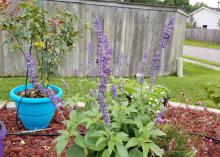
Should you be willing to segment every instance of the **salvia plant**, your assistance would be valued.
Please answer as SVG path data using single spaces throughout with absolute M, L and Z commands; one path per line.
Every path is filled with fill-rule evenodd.
M 149 87 L 144 78 L 144 73 L 148 59 L 148 52 L 144 52 L 140 68 L 137 75 L 138 83 L 134 80 L 110 77 L 111 68 L 110 67 L 110 63 L 113 51 L 110 42 L 104 33 L 102 24 L 99 18 L 95 18 L 94 26 L 97 38 L 97 62 L 99 69 L 99 74 L 98 83 L 94 85 L 99 90 L 90 89 L 89 93 L 82 96 L 78 94 L 71 99 L 68 99 L 68 105 L 73 104 L 77 104 L 77 102 L 82 101 L 85 103 L 85 109 L 73 110 L 70 112 L 69 119 L 64 122 L 66 129 L 58 131 L 61 135 L 55 140 L 56 144 L 57 155 L 61 156 L 68 143 L 71 144 L 67 151 L 67 156 L 70 157 L 124 157 L 135 157 L 162 156 L 165 152 L 154 142 L 162 138 L 167 135 L 157 127 L 163 123 L 162 117 L 165 113 L 164 102 L 164 98 L 168 96 L 169 91 L 165 87 L 153 85 Z M 152 77 L 153 79 L 158 69 L 161 54 L 163 49 L 167 46 L 173 27 L 174 18 L 173 17 L 169 19 L 159 45 L 160 48 L 156 54 L 155 60 L 152 64 Z M 79 126 L 85 128 L 83 132 L 78 129 Z M 71 143 L 72 139 L 75 141 Z
M 19 50 L 25 58 L 26 47 L 33 46 L 32 55 L 36 56 L 37 61 L 38 71 L 40 75 L 40 79 L 45 82 L 50 81 L 50 79 L 57 75 L 58 67 L 61 63 L 65 52 L 69 51 L 74 47 L 77 40 L 81 37 L 83 32 L 87 27 L 87 25 L 82 23 L 77 15 L 73 14 L 72 13 L 61 8 L 57 8 L 56 14 L 50 17 L 47 12 L 43 8 L 43 1 L 39 0 L 32 0 L 28 1 L 21 1 L 18 5 L 12 1 L 11 2 L 5 1 L 1 3 L 0 10 L 0 30 L 6 33 L 8 37 L 4 43 L 8 45 L 12 51 Z
M 26 58 L 26 63 L 28 70 L 28 74 L 29 82 L 38 90 L 36 91 L 41 91 L 48 97 L 49 97 L 55 107 L 58 108 L 62 105 L 62 101 L 61 98 L 57 97 L 53 91 L 50 87 L 45 87 L 40 83 L 37 81 L 35 67 L 35 63 L 31 56 L 29 52 L 27 54 L 26 52 L 25 60 Z

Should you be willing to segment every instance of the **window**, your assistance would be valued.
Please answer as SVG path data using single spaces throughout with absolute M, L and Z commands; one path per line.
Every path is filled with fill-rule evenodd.
M 203 28 L 206 29 L 207 29 L 208 25 L 203 25 Z

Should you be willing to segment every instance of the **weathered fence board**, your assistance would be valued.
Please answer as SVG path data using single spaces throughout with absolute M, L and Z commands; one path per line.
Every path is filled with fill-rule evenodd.
M 220 29 L 187 29 L 186 34 L 186 39 L 189 39 L 196 40 L 209 42 L 220 43 Z
M 57 6 L 61 6 L 66 9 L 79 15 L 83 21 L 89 22 L 92 24 L 95 17 L 98 16 L 103 20 L 104 26 L 104 30 L 108 35 L 109 39 L 111 42 L 114 50 L 113 55 L 112 64 L 113 74 L 116 74 L 116 68 L 120 59 L 119 56 L 122 51 L 125 55 L 125 60 L 122 69 L 122 76 L 131 76 L 136 74 L 139 68 L 142 55 L 146 49 L 149 53 L 147 68 L 144 74 L 148 75 L 150 68 L 152 58 L 158 47 L 159 40 L 166 21 L 170 16 L 174 16 L 176 20 L 174 31 L 169 45 L 162 56 L 161 63 L 161 67 L 159 73 L 161 75 L 168 75 L 176 72 L 176 60 L 182 53 L 183 42 L 185 37 L 185 31 L 186 17 L 185 13 L 176 8 L 172 8 L 135 5 L 125 3 L 115 2 L 89 1 L 84 0 L 80 1 L 66 0 L 56 0 L 52 1 L 48 0 L 45 3 L 45 8 L 49 13 L 50 15 L 54 15 Z M 63 76 L 72 76 L 72 72 L 74 68 L 80 71 L 82 77 L 88 74 L 87 64 L 88 58 L 86 51 L 88 43 L 92 41 L 95 48 L 93 54 L 94 54 L 93 65 L 97 72 L 97 66 L 95 62 L 96 56 L 96 46 L 97 42 L 94 30 L 86 32 L 84 37 L 79 41 L 75 49 L 70 52 L 64 57 L 64 61 L 59 70 L 59 74 Z M 20 76 L 25 74 L 25 64 L 24 59 L 19 52 L 11 52 L 5 47 L 0 49 L 0 76 Z M 5 39 L 5 34 L 0 34 L 0 43 Z

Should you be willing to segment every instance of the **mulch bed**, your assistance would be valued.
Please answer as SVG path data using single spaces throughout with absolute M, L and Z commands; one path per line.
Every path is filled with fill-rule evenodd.
M 175 124 L 182 125 L 184 129 L 182 130 L 191 134 L 196 134 L 210 136 L 220 139 L 220 115 L 215 114 L 207 111 L 195 111 L 187 109 L 178 108 L 174 109 L 170 107 L 168 111 L 164 118 L 169 119 Z M 55 137 L 40 136 L 33 137 L 35 136 L 7 136 L 4 140 L 4 157 L 56 157 L 56 153 L 54 149 L 54 145 L 53 140 L 54 142 Z M 220 144 L 215 141 L 205 137 L 192 135 L 196 137 L 191 141 L 191 145 L 194 146 L 197 151 L 197 157 L 220 157 Z M 0 119 L 5 123 L 8 132 L 17 132 L 16 123 L 15 121 L 16 111 L 12 109 L 0 109 Z M 43 131 L 40 133 L 55 133 L 59 130 L 65 127 L 62 123 L 62 118 L 57 112 L 48 128 L 54 128 L 51 130 Z M 25 130 L 22 124 L 19 121 L 19 126 L 21 130 Z M 64 110 L 64 115 L 67 119 L 68 115 L 68 111 Z M 62 156 L 66 156 L 65 154 Z
M 189 109 L 179 108 L 169 108 L 167 113 L 164 118 L 170 120 L 175 125 L 182 126 L 183 130 L 182 131 L 192 135 L 190 145 L 195 148 L 197 152 L 196 156 L 199 157 L 220 157 L 220 143 L 213 139 L 217 139 L 220 140 L 220 114 L 211 113 L 206 110 L 202 111 L 197 111 Z
M 53 142 L 56 137 L 56 136 L 51 137 L 47 136 L 19 136 L 9 135 L 11 136 L 6 136 L 6 137 L 3 142 L 4 146 L 4 157 L 52 157 L 56 157 L 55 146 Z M 16 110 L 12 109 L 0 109 L 0 120 L 3 121 L 6 126 L 8 132 L 12 133 L 11 132 L 15 133 L 19 132 L 17 130 L 15 119 L 16 119 Z M 57 130 L 64 129 L 65 127 L 62 122 L 63 121 L 61 116 L 60 116 L 58 112 L 57 111 L 53 119 L 48 128 L 52 128 L 51 130 L 47 130 L 36 133 L 45 133 L 52 134 L 57 133 Z M 20 130 L 24 131 L 25 129 L 20 121 L 19 122 L 19 126 Z M 64 113 L 65 118 L 67 118 L 69 113 L 70 112 L 66 111 L 62 113 Z M 65 153 L 64 156 L 66 156 Z

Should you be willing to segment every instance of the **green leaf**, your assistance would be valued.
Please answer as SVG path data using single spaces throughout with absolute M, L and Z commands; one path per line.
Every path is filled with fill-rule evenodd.
M 117 136 L 119 136 L 122 141 L 128 141 L 129 139 L 128 134 L 127 134 L 123 132 L 119 132 L 118 134 L 117 132 Z
M 153 130 L 151 131 L 151 135 L 154 139 L 155 138 L 158 136 L 165 136 L 166 134 L 162 131 L 158 129 L 157 130 Z
M 108 149 L 105 149 L 102 154 L 102 157 L 110 157 L 111 154 L 109 153 Z
M 138 143 L 137 139 L 134 137 L 132 137 L 128 142 L 126 145 L 127 148 L 133 147 L 137 145 Z
M 129 157 L 143 157 L 143 155 L 141 151 L 139 150 L 137 149 L 139 148 L 134 148 L 130 150 L 129 153 Z
M 79 135 L 75 137 L 74 142 L 78 145 L 83 148 L 85 148 L 85 146 L 84 137 L 80 135 Z
M 152 131 L 154 126 L 155 126 L 155 122 L 149 122 L 146 126 L 147 131 L 150 132 Z
M 108 144 L 108 148 L 109 154 L 111 154 L 113 150 L 115 145 L 113 141 L 109 141 Z
M 160 147 L 153 143 L 150 143 L 148 144 L 150 149 L 158 156 L 162 157 L 162 152 L 160 148 Z
M 68 157 L 85 157 L 84 149 L 79 146 L 75 144 L 74 144 L 68 149 L 67 156 Z
M 88 148 L 92 150 L 99 151 L 103 150 L 106 146 L 107 144 L 103 142 L 104 143 L 100 143 L 97 147 L 96 144 L 97 141 L 100 137 L 100 133 L 98 137 L 97 134 L 98 136 L 97 132 L 93 132 L 91 133 L 87 133 L 84 138 L 85 138 L 85 143 Z
M 128 153 L 127 149 L 124 145 L 120 144 L 117 144 L 116 146 L 117 150 L 121 157 L 128 157 Z
M 64 138 L 60 139 L 58 142 L 57 140 L 56 147 L 57 156 L 61 156 L 61 155 L 63 152 L 65 148 L 68 143 L 68 138 Z
M 107 138 L 103 137 L 102 137 L 98 139 L 96 143 L 96 147 L 97 146 L 102 143 L 107 141 Z
M 135 121 L 136 124 L 141 131 L 143 129 L 143 125 L 142 121 L 138 118 L 136 118 Z
M 142 144 L 143 153 L 143 157 L 147 157 L 149 152 L 149 144 L 145 143 Z

